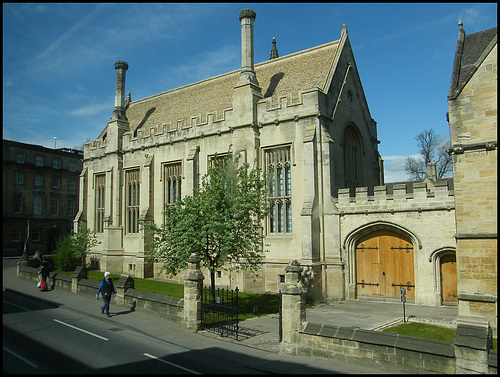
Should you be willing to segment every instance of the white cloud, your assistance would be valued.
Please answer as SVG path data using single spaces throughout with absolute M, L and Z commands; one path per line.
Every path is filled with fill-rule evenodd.
M 75 24 L 47 48 L 35 58 L 35 61 L 42 59 L 48 56 L 51 52 L 55 50 L 67 40 L 73 36 L 77 31 L 89 23 L 95 16 L 99 14 L 106 5 L 104 4 L 98 4 L 94 9 Z
M 112 107 L 109 103 L 103 103 L 101 104 L 93 104 L 84 106 L 70 112 L 69 111 L 69 115 L 79 116 L 83 116 L 94 115 L 99 113 L 105 110 L 110 111 L 111 111 Z

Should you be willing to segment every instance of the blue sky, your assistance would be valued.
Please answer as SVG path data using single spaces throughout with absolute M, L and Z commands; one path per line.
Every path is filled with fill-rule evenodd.
M 497 26 L 497 3 L 394 4 L 326 3 L 219 3 L 172 4 L 168 3 L 139 4 L 129 3 L 35 4 L 3 3 L 3 138 L 53 148 L 55 135 L 58 147 L 81 147 L 87 140 L 95 140 L 108 122 L 114 106 L 115 73 L 114 61 L 125 60 L 129 65 L 126 81 L 126 92 L 131 91 L 132 101 L 241 68 L 239 10 L 250 7 L 257 13 L 254 38 L 256 64 L 269 59 L 273 32 L 276 37 L 278 52 L 282 56 L 340 39 L 342 24 L 346 25 L 372 118 L 378 123 L 379 150 L 385 161 L 385 182 L 405 181 L 404 161 L 407 156 L 418 154 L 415 136 L 425 129 L 433 128 L 445 140 L 449 140 L 449 128 L 446 120 L 447 100 L 458 33 L 458 20 L 462 19 L 466 33 L 470 34 Z

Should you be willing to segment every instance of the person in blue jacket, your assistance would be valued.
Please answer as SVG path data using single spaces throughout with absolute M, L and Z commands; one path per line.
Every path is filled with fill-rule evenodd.
M 115 288 L 110 276 L 110 272 L 105 272 L 104 278 L 100 283 L 99 289 L 96 295 L 96 299 L 98 299 L 101 292 L 103 300 L 105 305 L 101 308 L 101 312 L 103 315 L 105 311 L 108 318 L 110 317 L 109 308 L 110 301 L 111 299 L 111 295 L 116 296 Z

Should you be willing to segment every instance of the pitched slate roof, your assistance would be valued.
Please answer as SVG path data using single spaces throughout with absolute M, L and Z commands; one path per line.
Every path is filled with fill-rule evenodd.
M 463 41 L 460 46 L 457 46 L 456 56 L 458 54 L 459 64 L 454 70 L 450 91 L 450 96 L 456 97 L 478 67 L 485 56 L 483 54 L 486 52 L 490 52 L 486 50 L 492 47 L 491 44 L 494 39 L 496 43 L 497 33 L 497 27 L 468 35 L 466 35 L 464 31 Z M 461 39 L 459 35 L 459 45 Z
M 178 122 L 182 121 L 184 125 L 190 125 L 192 117 L 199 116 L 198 123 L 205 123 L 207 113 L 215 112 L 215 119 L 223 118 L 223 111 L 232 107 L 233 90 L 238 78 L 240 70 L 237 70 L 136 101 L 130 103 L 126 111 L 131 131 L 141 128 L 146 128 L 168 124 L 175 128 Z M 320 46 L 260 63 L 255 65 L 255 70 L 264 98 L 271 98 L 272 103 L 277 103 L 280 96 L 290 95 L 297 100 L 299 91 L 315 88 L 323 88 L 327 79 L 339 42 L 335 41 Z

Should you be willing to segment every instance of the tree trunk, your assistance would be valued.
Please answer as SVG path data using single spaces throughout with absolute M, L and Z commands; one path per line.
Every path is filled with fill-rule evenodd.
M 215 271 L 210 270 L 211 288 L 211 294 L 212 302 L 215 303 Z

